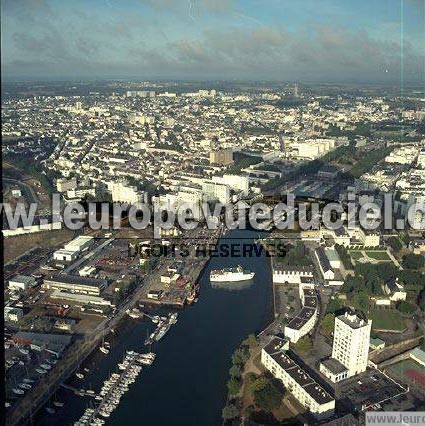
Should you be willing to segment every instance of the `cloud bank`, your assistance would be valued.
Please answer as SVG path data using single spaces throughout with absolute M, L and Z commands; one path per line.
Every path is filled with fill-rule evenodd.
M 423 12 L 423 1 L 406 0 L 406 11 L 376 9 L 375 16 L 367 16 L 357 2 L 326 0 L 320 10 L 314 8 L 315 3 L 305 2 L 303 7 L 288 0 L 275 1 L 185 0 L 142 0 L 126 1 L 108 0 L 85 2 L 77 2 L 38 0 L 7 0 L 2 3 L 3 48 L 2 52 L 3 76 L 7 78 L 64 78 L 105 77 L 214 79 L 287 80 L 380 82 L 424 81 L 424 47 Z

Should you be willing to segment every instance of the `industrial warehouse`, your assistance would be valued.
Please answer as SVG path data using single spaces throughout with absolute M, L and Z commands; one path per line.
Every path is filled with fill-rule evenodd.
M 99 296 L 103 290 L 107 287 L 107 279 L 100 279 L 70 275 L 64 274 L 60 274 L 48 279 L 44 280 L 42 287 L 46 289 L 62 290 L 76 293 L 89 294 L 87 295 Z

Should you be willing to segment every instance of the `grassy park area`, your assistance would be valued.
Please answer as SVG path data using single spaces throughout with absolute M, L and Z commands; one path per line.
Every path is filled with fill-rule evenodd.
M 367 263 L 368 262 L 372 263 L 381 262 L 391 262 L 393 261 L 386 250 L 374 250 L 368 249 L 364 250 L 355 248 L 357 249 L 350 249 L 349 254 L 354 261 L 357 262 Z
M 388 262 L 392 261 L 390 257 L 387 252 L 388 251 L 370 251 L 368 250 L 364 253 L 369 257 L 375 259 L 379 261 L 388 261 Z
M 370 317 L 372 320 L 372 327 L 374 330 L 394 332 L 402 332 L 406 327 L 403 319 L 399 311 L 387 309 L 374 309 L 370 311 Z

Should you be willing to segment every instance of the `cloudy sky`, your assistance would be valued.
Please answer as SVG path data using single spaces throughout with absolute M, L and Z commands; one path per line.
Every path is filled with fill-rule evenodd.
M 154 78 L 318 81 L 341 82 L 424 82 L 425 13 L 423 0 L 68 0 L 2 0 L 2 74 L 5 79 L 40 78 L 46 79 L 81 78 Z

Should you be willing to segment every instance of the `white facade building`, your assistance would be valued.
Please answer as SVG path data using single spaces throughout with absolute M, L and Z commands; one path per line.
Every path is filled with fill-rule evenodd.
M 94 241 L 93 237 L 87 236 L 80 236 L 64 245 L 63 249 L 57 249 L 53 254 L 54 261 L 55 260 L 70 262 L 76 259 L 80 253 L 89 249 Z
M 308 159 L 312 160 L 322 156 L 335 148 L 335 140 L 331 139 L 310 139 L 304 141 L 291 144 L 290 147 L 295 157 L 303 159 Z
M 78 236 L 78 237 L 63 246 L 65 250 L 76 251 L 83 251 L 89 248 L 94 242 L 94 241 L 93 237 L 89 236 Z
M 365 371 L 367 367 L 371 327 L 372 321 L 370 320 L 366 321 L 353 314 L 346 313 L 335 318 L 334 334 L 333 349 L 331 358 L 321 363 L 320 371 L 332 380 L 336 382 L 351 377 L 355 376 Z
M 379 233 L 372 230 L 366 230 L 360 227 L 356 229 L 357 236 L 358 238 L 362 243 L 365 247 L 378 247 L 380 244 L 380 235 Z
M 284 265 L 286 266 L 273 265 L 273 283 L 280 284 L 286 284 L 284 283 L 293 284 L 300 284 L 303 277 L 309 278 L 313 278 L 313 268 L 308 266 L 296 266 Z
M 313 329 L 318 317 L 318 300 L 314 288 L 314 284 L 312 278 L 301 278 L 302 282 L 299 286 L 299 291 L 302 308 L 290 322 L 285 326 L 284 333 L 285 337 L 289 339 L 292 343 L 296 343 L 301 338 L 309 333 Z
M 217 200 L 221 203 L 226 204 L 230 202 L 230 187 L 226 184 L 210 181 L 204 181 L 202 184 L 202 191 L 208 198 L 212 199 Z
M 230 188 L 236 191 L 241 191 L 245 197 L 249 192 L 249 178 L 246 176 L 237 175 L 229 174 L 224 174 L 223 177 L 219 176 L 215 176 L 211 179 L 215 182 L 223 184 L 227 184 Z
M 57 249 L 53 254 L 53 259 L 56 260 L 60 261 L 71 262 L 77 258 L 79 253 L 79 252 L 74 250 L 74 251 L 63 249 Z
M 347 313 L 346 314 L 335 318 L 334 339 L 333 346 L 332 357 L 338 360 L 349 369 L 349 377 L 356 375 L 365 371 L 367 366 L 370 335 L 372 320 L 365 321 L 359 318 L 355 315 L 351 315 Z
M 113 202 L 118 202 L 122 203 L 135 204 L 143 202 L 143 196 L 142 192 L 138 191 L 136 187 L 130 186 L 125 182 L 114 182 L 108 186 L 110 186 Z
M 288 348 L 287 341 L 277 338 L 275 338 L 263 348 L 261 352 L 261 361 L 265 368 L 276 378 L 281 380 L 285 386 L 297 400 L 304 407 L 318 419 L 324 418 L 334 415 L 335 403 L 334 398 L 303 369 L 286 351 Z
M 331 264 L 327 256 L 324 248 L 320 246 L 314 251 L 319 267 L 324 279 L 328 281 L 334 279 L 335 277 L 335 273 L 331 266 Z

